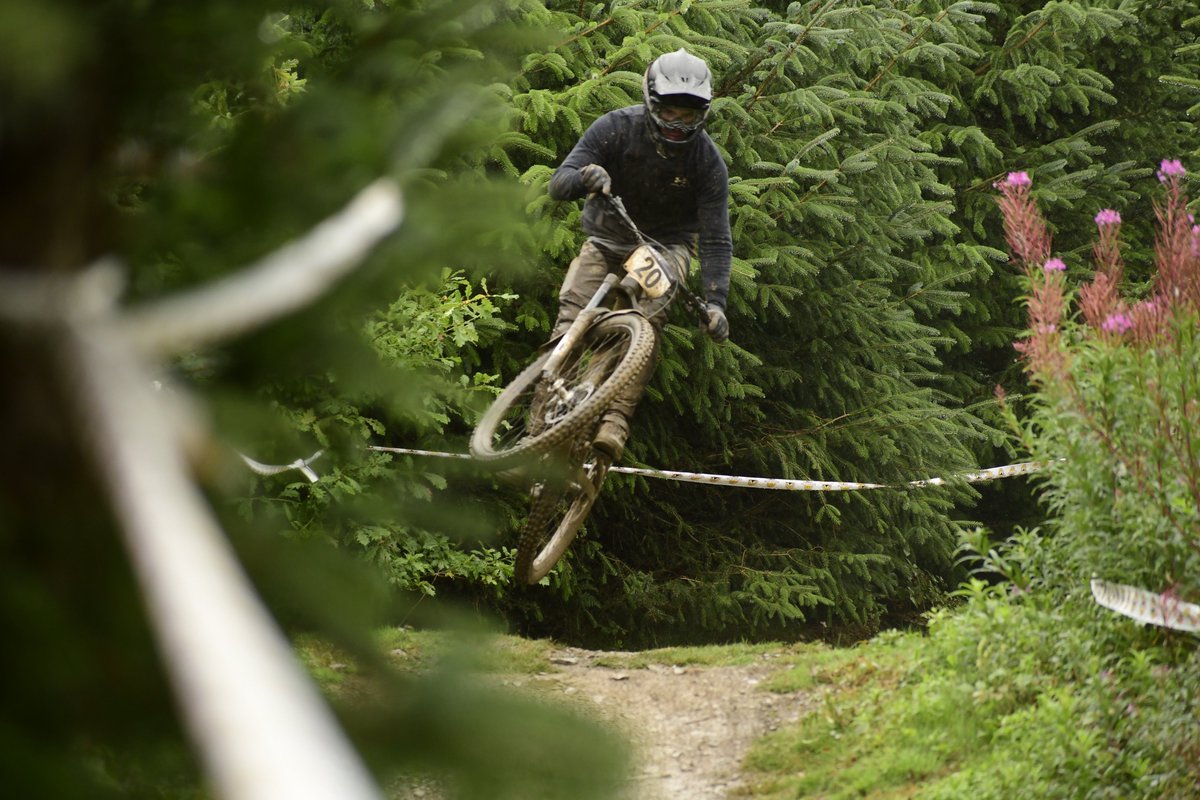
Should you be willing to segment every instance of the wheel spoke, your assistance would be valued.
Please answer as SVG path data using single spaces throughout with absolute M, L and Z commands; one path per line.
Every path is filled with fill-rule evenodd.
M 523 372 L 498 399 L 480 426 L 482 430 L 472 443 L 473 450 L 486 460 L 498 460 L 506 455 L 543 449 L 537 444 L 544 441 L 546 449 L 561 444 L 562 439 L 599 416 L 620 390 L 652 355 L 655 335 L 648 322 L 640 317 L 618 315 L 599 320 L 563 362 L 549 383 L 541 379 L 541 368 L 548 356 L 543 356 Z M 558 433 L 560 427 L 570 432 Z

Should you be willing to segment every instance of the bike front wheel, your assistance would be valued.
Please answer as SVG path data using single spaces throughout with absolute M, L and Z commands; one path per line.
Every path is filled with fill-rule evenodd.
M 521 531 L 514 566 L 514 581 L 525 584 L 535 584 L 548 574 L 561 558 L 586 520 L 611 465 L 611 458 L 591 448 L 590 437 L 583 437 L 572 446 L 571 463 L 575 465 L 566 480 L 546 480 L 535 486 L 529 516 Z
M 648 320 L 637 314 L 611 314 L 593 324 L 565 360 L 557 375 L 544 382 L 540 373 L 550 353 L 544 353 L 523 371 L 503 390 L 483 416 L 472 434 L 470 449 L 473 458 L 506 468 L 518 461 L 569 446 L 570 441 L 587 430 L 633 380 L 647 368 L 654 355 L 655 333 Z

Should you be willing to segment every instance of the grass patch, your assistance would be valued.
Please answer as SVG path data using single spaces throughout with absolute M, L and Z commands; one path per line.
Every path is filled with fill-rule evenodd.
M 440 661 L 449 660 L 472 671 L 505 674 L 533 674 L 558 671 L 551 658 L 558 645 L 551 640 L 533 640 L 507 635 L 413 629 L 408 627 L 390 627 L 377 630 L 374 635 L 378 649 L 397 669 L 417 671 L 427 669 Z M 820 643 L 768 643 L 673 647 L 633 652 L 607 652 L 596 655 L 593 663 L 597 666 L 621 669 L 647 668 L 652 665 L 705 667 L 742 666 L 762 663 L 778 666 L 793 666 L 774 678 L 769 688 L 773 691 L 787 692 L 810 687 L 825 680 L 830 665 L 839 663 L 841 651 Z M 302 636 L 295 643 L 304 665 L 324 684 L 337 685 L 358 669 L 349 655 L 311 636 Z
M 797 722 L 754 743 L 744 763 L 749 782 L 740 797 L 837 800 L 919 798 L 933 800 L 1087 797 L 1187 800 L 1197 797 L 1195 687 L 1200 664 L 1191 643 L 1172 650 L 1138 630 L 1110 632 L 1092 623 L 1091 608 L 1070 617 L 1071 607 L 1047 593 L 1013 595 L 1006 586 L 977 585 L 959 608 L 931 613 L 928 633 L 890 633 L 847 650 L 816 650 L 765 685 L 776 692 L 819 687 L 820 705 Z
M 376 632 L 377 641 L 382 651 L 386 653 L 397 667 L 415 669 L 425 668 L 435 661 L 448 660 L 470 671 L 495 673 L 531 674 L 555 670 L 549 659 L 555 645 L 547 640 L 530 640 L 508 635 L 483 635 L 473 632 L 420 631 L 409 628 L 386 628 Z
M 966 686 L 938 685 L 935 690 L 911 679 L 916 655 L 925 638 L 916 633 L 892 635 L 843 650 L 811 649 L 803 660 L 774 677 L 764 688 L 784 692 L 826 687 L 821 707 L 792 725 L 755 742 L 744 763 L 748 773 L 760 775 L 741 794 L 761 798 L 823 798 L 830 800 L 857 798 L 904 798 L 916 796 L 924 786 L 954 771 L 962 759 L 978 749 L 981 743 L 970 712 L 972 699 Z
M 424 671 L 442 662 L 467 671 L 503 674 L 533 674 L 556 670 L 549 658 L 556 645 L 547 640 L 530 640 L 508 635 L 485 635 L 440 631 L 417 630 L 406 628 L 384 628 L 375 632 L 375 641 L 379 652 L 385 655 L 392 666 L 403 671 Z M 304 666 L 323 689 L 338 690 L 359 674 L 359 668 L 352 656 L 311 635 L 297 637 L 295 648 Z
M 793 665 L 771 677 L 763 687 L 770 691 L 784 693 L 807 690 L 826 685 L 859 684 L 870 679 L 878 670 L 877 663 L 860 648 L 837 649 L 821 644 L 808 645 L 792 659 Z
M 345 652 L 314 636 L 302 635 L 294 642 L 294 648 L 302 664 L 323 691 L 336 692 L 358 673 L 358 667 L 352 658 Z
M 806 660 L 811 652 L 825 647 L 817 644 L 786 644 L 775 642 L 762 643 L 738 643 L 723 645 L 688 647 L 673 647 L 634 652 L 611 652 L 597 656 L 594 663 L 599 666 L 629 669 L 645 668 L 651 665 L 719 667 L 724 666 L 744 666 L 757 663 L 788 664 Z

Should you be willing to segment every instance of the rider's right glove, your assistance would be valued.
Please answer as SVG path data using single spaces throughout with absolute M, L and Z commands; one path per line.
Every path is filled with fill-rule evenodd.
M 730 330 L 728 321 L 724 311 L 717 303 L 708 302 L 706 308 L 708 315 L 708 321 L 706 329 L 706 333 L 716 342 L 725 342 L 729 337 Z
M 612 182 L 610 176 L 604 167 L 594 163 L 583 166 L 579 171 L 584 187 L 591 193 L 610 194 Z

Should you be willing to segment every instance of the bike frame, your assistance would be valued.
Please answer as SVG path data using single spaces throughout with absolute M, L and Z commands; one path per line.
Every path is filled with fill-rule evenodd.
M 615 272 L 607 276 L 589 301 L 556 344 L 541 373 L 543 380 L 552 380 L 566 357 L 579 341 L 583 334 L 599 314 L 605 313 L 609 310 L 601 307 L 613 287 L 620 281 L 624 286 L 627 281 Z M 629 216 L 621 199 L 611 195 L 602 195 L 635 235 L 640 245 L 649 245 L 659 259 L 663 245 L 645 236 Z M 699 324 L 703 327 L 707 324 L 708 316 L 704 302 L 688 288 L 683 280 L 672 280 L 673 288 L 681 294 L 684 302 L 696 313 Z M 633 310 L 642 313 L 635 302 Z M 634 282 L 627 287 L 631 289 L 638 284 Z
M 529 516 L 521 529 L 514 566 L 514 579 L 521 583 L 536 583 L 550 571 L 583 525 L 611 464 L 611 457 L 592 445 L 604 404 L 610 404 L 624 387 L 652 363 L 659 327 L 651 323 L 680 299 L 690 308 L 701 328 L 708 327 L 708 313 L 704 302 L 686 287 L 687 269 L 666 256 L 669 248 L 643 234 L 632 221 L 619 198 L 606 195 L 605 200 L 631 230 L 630 249 L 623 261 L 625 276 L 619 270 L 604 276 L 594 294 L 549 351 L 540 367 L 526 370 L 507 386 L 473 432 L 472 451 L 484 453 L 484 459 L 513 465 L 520 456 L 527 462 L 507 473 L 529 483 L 532 500 Z M 507 426 L 506 414 L 513 410 L 516 438 L 504 443 L 499 451 L 494 444 Z M 521 415 L 526 413 L 540 424 L 532 432 Z M 612 303 L 614 289 L 629 302 Z M 603 354 L 597 362 L 590 362 L 592 351 Z M 595 329 L 601 335 L 594 341 L 588 334 Z
M 556 374 L 566 356 L 573 350 L 584 333 L 598 315 L 609 310 L 600 307 L 620 278 L 615 272 L 606 277 L 596 292 L 559 340 L 543 368 L 541 374 L 543 380 L 549 380 Z

